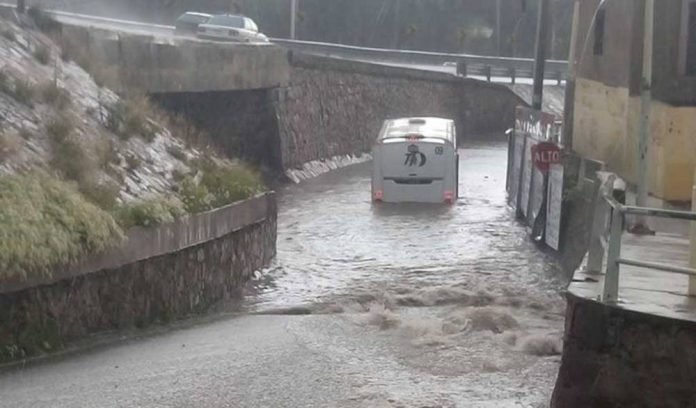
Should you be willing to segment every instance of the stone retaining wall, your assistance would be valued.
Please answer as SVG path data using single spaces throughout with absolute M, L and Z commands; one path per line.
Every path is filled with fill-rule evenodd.
M 6 285 L 0 292 L 0 362 L 55 349 L 67 342 L 90 333 L 167 321 L 204 312 L 236 296 L 255 271 L 267 265 L 275 255 L 277 212 L 274 194 L 268 194 L 215 211 L 197 215 L 154 229 L 135 229 L 129 232 L 129 240 L 123 247 L 97 257 L 66 271 L 59 271 L 52 277 L 18 286 Z
M 389 118 L 415 116 L 439 116 L 455 119 L 461 136 L 503 132 L 514 125 L 515 106 L 525 103 L 506 87 L 476 80 L 460 78 L 447 74 L 297 54 L 291 54 L 290 63 L 292 67 L 290 85 L 279 89 L 276 97 L 283 169 L 300 169 L 305 163 L 333 157 L 369 152 L 384 120 Z

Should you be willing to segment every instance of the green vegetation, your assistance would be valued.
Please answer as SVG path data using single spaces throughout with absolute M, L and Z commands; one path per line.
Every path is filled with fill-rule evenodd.
M 74 125 L 72 117 L 65 115 L 61 115 L 47 123 L 46 130 L 49 136 L 53 152 L 53 157 L 51 163 L 53 167 L 61 172 L 63 176 L 70 180 L 79 182 L 87 178 L 96 166 L 90 155 L 86 152 L 83 146 L 72 134 Z
M 0 131 L 0 163 L 4 162 L 8 157 L 10 157 L 21 149 L 22 141 L 18 135 Z
M 88 254 L 99 252 L 119 243 L 123 237 L 122 232 L 111 215 L 84 199 L 75 187 L 46 174 L 36 172 L 23 175 L 0 177 L 0 279 L 25 279 L 32 276 L 43 275 L 50 275 L 52 267 L 76 262 Z
M 135 135 L 139 135 L 144 139 L 152 142 L 160 129 L 147 117 L 154 111 L 146 97 L 133 97 L 125 100 L 119 100 L 115 105 L 110 108 L 107 120 L 105 125 L 107 129 L 118 135 L 123 139 L 126 140 Z
M 50 61 L 51 57 L 51 52 L 49 46 L 43 45 L 37 45 L 33 51 L 33 55 L 37 61 L 43 65 L 48 65 Z
M 121 226 L 125 228 L 130 228 L 135 226 L 146 227 L 152 227 L 173 221 L 186 213 L 184 209 L 180 203 L 170 199 L 164 199 L 160 198 L 146 201 L 142 201 L 125 204 L 116 210 L 116 218 Z
M 113 160 L 113 146 L 105 144 L 100 150 L 100 146 L 95 146 L 95 152 L 89 152 L 77 137 L 73 134 L 74 126 L 74 118 L 66 114 L 62 114 L 48 123 L 46 129 L 50 139 L 53 152 L 51 163 L 52 167 L 57 170 L 67 179 L 78 183 L 79 191 L 91 202 L 103 209 L 109 211 L 114 208 L 121 188 L 114 183 L 101 181 L 97 178 L 100 160 L 103 167 L 107 166 L 107 160 Z
M 15 79 L 12 84 L 9 76 L 6 72 L 0 71 L 0 91 L 9 95 L 19 102 L 32 108 L 35 94 L 34 86 L 29 82 Z
M 120 193 L 120 186 L 113 182 L 109 181 L 99 181 L 93 176 L 82 179 L 79 183 L 79 190 L 89 201 L 106 211 L 111 211 L 116 207 L 118 198 Z
M 193 164 L 201 174 L 199 182 L 189 176 L 181 184 L 180 193 L 185 209 L 190 213 L 204 212 L 246 199 L 264 190 L 260 176 L 257 172 L 244 165 L 219 165 L 210 160 L 198 160 Z
M 56 83 L 51 81 L 47 83 L 40 88 L 40 93 L 42 101 L 60 110 L 67 108 L 72 102 L 70 93 L 63 88 L 59 87 Z

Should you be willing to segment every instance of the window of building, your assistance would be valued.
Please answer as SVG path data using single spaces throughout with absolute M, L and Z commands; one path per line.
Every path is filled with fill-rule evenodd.
M 597 13 L 595 18 L 594 29 L 594 55 L 603 55 L 604 51 L 605 29 L 605 22 L 606 16 L 605 9 L 601 8 Z
M 696 1 L 688 1 L 687 5 L 684 37 L 685 41 L 684 47 L 685 61 L 685 75 L 690 76 L 696 76 Z

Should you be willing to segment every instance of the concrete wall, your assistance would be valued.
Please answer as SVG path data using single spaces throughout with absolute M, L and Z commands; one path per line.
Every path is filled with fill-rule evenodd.
M 696 370 L 696 323 L 640 313 L 606 305 L 568 293 L 567 309 L 563 357 L 551 404 L 551 408 L 622 407 L 693 407 L 696 396 L 694 377 Z
M 586 157 L 606 162 L 610 169 L 633 184 L 636 180 L 637 148 L 639 134 L 640 96 L 630 96 L 627 88 L 609 86 L 599 82 L 578 78 L 576 84 L 574 122 L 574 147 L 577 152 Z M 649 192 L 668 201 L 690 201 L 693 177 L 696 166 L 696 157 L 693 153 L 696 149 L 696 107 L 682 107 L 674 106 L 658 101 L 653 101 L 651 111 L 651 134 L 649 152 Z
M 197 215 L 154 229 L 135 229 L 129 232 L 129 239 L 122 247 L 89 260 L 83 264 L 57 271 L 53 276 L 22 284 L 6 285 L 0 291 L 0 362 L 58 348 L 66 342 L 94 332 L 134 326 L 138 327 L 154 322 L 163 322 L 203 312 L 237 296 L 254 271 L 266 266 L 275 255 L 276 229 L 276 212 L 275 198 L 271 193 L 215 211 Z
M 296 54 L 290 59 L 291 75 L 289 85 L 272 89 L 214 92 L 181 92 L 159 93 L 152 95 L 167 110 L 184 115 L 203 129 L 233 157 L 241 157 L 277 174 L 284 172 L 294 181 L 360 160 L 354 157 L 369 152 L 383 121 L 388 118 L 402 116 L 429 115 L 449 117 L 456 120 L 461 139 L 472 134 L 502 133 L 514 124 L 515 106 L 525 103 L 507 87 L 443 74 Z
M 636 51 L 642 52 L 640 39 L 642 35 L 642 21 L 636 19 L 643 11 L 642 2 L 634 0 L 615 0 L 607 1 L 604 6 L 605 12 L 604 51 L 602 55 L 594 55 L 593 48 L 595 41 L 593 19 L 600 0 L 582 0 L 580 9 L 577 42 L 578 77 L 599 81 L 611 86 L 629 88 L 637 92 L 640 78 L 640 55 L 636 55 Z M 640 25 L 636 21 L 641 21 Z
M 461 138 L 472 134 L 502 133 L 514 124 L 515 106 L 525 103 L 506 87 L 479 81 L 459 78 L 449 75 L 326 58 L 295 55 L 291 60 L 292 70 L 290 86 L 277 90 L 277 104 L 283 169 L 299 168 L 303 163 L 342 155 L 369 152 L 383 121 L 392 117 L 433 115 L 456 119 Z
M 221 91 L 271 88 L 287 84 L 289 77 L 289 67 L 285 49 L 269 44 L 257 45 L 199 41 L 177 37 L 161 38 L 145 35 L 127 34 L 91 28 L 63 25 L 60 34 L 62 42 L 84 51 L 93 65 L 112 72 L 105 76 L 106 85 L 117 91 L 133 91 L 148 93 Z
M 277 118 L 273 98 L 274 91 L 270 89 L 261 89 L 257 90 L 152 94 L 153 99 L 170 112 L 183 115 L 200 129 L 205 130 L 220 147 L 231 157 L 241 157 L 269 171 L 277 174 L 282 173 L 284 169 L 281 164 L 281 157 Z

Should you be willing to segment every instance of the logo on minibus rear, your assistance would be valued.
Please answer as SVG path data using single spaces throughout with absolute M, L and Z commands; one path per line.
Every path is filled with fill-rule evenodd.
M 406 158 L 404 164 L 406 166 L 412 167 L 415 166 L 422 167 L 427 163 L 427 159 L 424 153 L 420 152 L 417 145 L 412 144 L 408 146 L 408 151 L 406 154 Z

